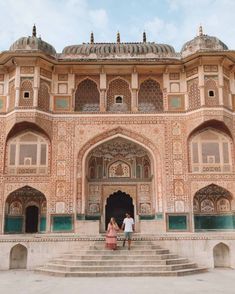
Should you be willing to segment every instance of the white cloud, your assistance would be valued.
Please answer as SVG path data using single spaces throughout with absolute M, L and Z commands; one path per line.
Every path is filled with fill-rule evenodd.
M 106 11 L 103 9 L 99 9 L 97 10 L 93 10 L 89 11 L 89 16 L 92 26 L 97 28 L 98 29 L 106 29 L 108 25 L 108 17 Z
M 154 41 L 158 43 L 167 43 L 172 44 L 172 41 L 174 44 L 175 39 L 176 34 L 177 36 L 177 29 L 174 23 L 167 22 L 157 17 L 153 18 L 155 19 L 149 21 L 145 23 L 144 27 L 146 31 L 148 36 L 148 40 L 150 40 Z
M 32 25 L 36 23 L 38 35 L 41 35 L 42 39 L 55 46 L 58 52 L 61 52 L 64 47 L 71 44 L 84 42 L 88 42 L 91 30 L 95 32 L 97 40 L 101 34 L 107 35 L 109 32 L 109 21 L 107 13 L 104 8 L 96 9 L 91 9 L 88 4 L 88 0 L 33 0 L 10 0 L 8 1 L 0 0 L 0 17 L 1 21 L 0 36 L 0 50 L 7 50 L 14 41 L 23 36 L 31 35 Z
M 235 7 L 235 0 L 199 0 L 195 1 L 183 0 L 167 0 L 170 9 L 176 13 L 178 13 L 181 15 L 181 19 L 177 27 L 178 31 L 177 38 L 175 38 L 175 45 L 179 48 L 180 44 L 182 44 L 186 41 L 196 36 L 198 26 L 199 26 L 201 23 L 204 29 L 204 33 L 209 35 L 216 36 L 228 45 L 231 49 L 235 47 L 235 41 L 234 37 L 235 31 L 235 27 L 233 23 Z
M 142 39 L 142 31 L 146 30 L 148 40 L 173 45 L 178 52 L 184 43 L 196 36 L 198 26 L 202 23 L 205 33 L 216 36 L 228 45 L 231 49 L 235 49 L 235 29 L 234 22 L 235 0 L 161 0 L 165 5 L 166 11 L 160 10 L 158 6 L 160 2 L 153 0 L 144 5 L 144 0 L 131 0 L 129 3 L 125 0 L 119 0 L 118 4 L 114 1 L 115 5 L 107 5 L 108 8 L 104 7 L 97 2 L 95 6 L 90 5 L 96 1 L 85 0 L 0 0 L 0 17 L 1 21 L 0 34 L 0 50 L 7 50 L 14 41 L 23 36 L 30 35 L 34 23 L 36 23 L 39 35 L 46 41 L 53 45 L 59 53 L 67 45 L 89 42 L 90 32 L 93 31 L 97 42 L 107 42 L 114 41 L 117 30 L 120 30 L 121 40 L 134 42 Z M 142 11 L 134 9 L 134 5 L 138 1 L 143 1 Z M 147 4 L 149 3 L 156 4 L 156 15 L 153 16 L 153 6 Z M 119 4 L 120 10 L 115 6 Z M 122 10 L 122 15 L 117 14 Z M 152 18 L 147 18 L 149 14 Z

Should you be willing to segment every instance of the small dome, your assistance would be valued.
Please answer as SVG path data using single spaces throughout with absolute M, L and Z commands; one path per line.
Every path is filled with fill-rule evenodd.
M 199 34 L 193 39 L 185 43 L 182 48 L 181 53 L 183 57 L 190 55 L 198 51 L 215 51 L 228 50 L 228 47 L 220 40 L 216 37 L 212 36 L 209 36 L 203 33 L 201 25 L 199 28 Z
M 9 50 L 12 51 L 21 51 L 30 50 L 28 51 L 34 50 L 41 51 L 45 53 L 46 54 L 54 56 L 56 55 L 56 51 L 54 47 L 48 43 L 44 41 L 39 37 L 39 39 L 36 35 L 36 28 L 34 25 L 32 36 L 24 37 L 22 37 L 16 41 L 10 46 Z

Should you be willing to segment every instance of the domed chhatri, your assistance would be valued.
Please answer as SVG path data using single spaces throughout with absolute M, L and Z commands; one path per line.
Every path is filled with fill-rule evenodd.
M 40 51 L 44 52 L 45 54 L 54 56 L 56 55 L 56 51 L 54 47 L 48 43 L 42 40 L 41 37 L 37 37 L 36 28 L 35 24 L 33 27 L 32 34 L 32 36 L 24 37 L 19 38 L 19 39 L 12 44 L 9 50 L 12 51 L 29 51 L 33 50 Z
M 82 57 L 90 57 L 92 56 L 96 58 L 104 57 L 106 58 L 115 56 L 120 57 L 133 57 L 150 55 L 153 57 L 165 56 L 166 57 L 178 57 L 178 56 L 173 47 L 169 45 L 163 44 L 158 44 L 150 42 L 136 43 L 120 43 L 89 43 L 85 44 L 68 46 L 64 48 L 62 54 L 66 56 L 67 55 L 78 55 Z
M 168 57 L 179 58 L 179 54 L 175 52 L 174 48 L 172 46 L 165 44 L 158 44 L 154 42 L 146 42 L 146 32 L 143 33 L 143 42 L 129 42 L 127 43 L 121 42 L 120 32 L 118 30 L 116 37 L 116 43 L 110 43 L 106 42 L 102 43 L 94 43 L 94 35 L 92 31 L 90 38 L 90 43 L 86 43 L 75 45 L 69 45 L 64 48 L 60 57 L 64 58 L 68 57 L 70 58 L 74 56 L 81 58 L 96 58 L 125 58 L 148 57 L 154 58 L 163 57 Z
M 201 25 L 199 28 L 198 36 L 197 36 L 193 39 L 189 41 L 184 44 L 181 51 L 182 57 L 184 57 L 192 54 L 198 51 L 215 51 L 228 50 L 228 48 L 226 44 L 225 44 L 220 40 L 216 37 L 212 36 L 209 36 L 203 33 L 203 30 Z

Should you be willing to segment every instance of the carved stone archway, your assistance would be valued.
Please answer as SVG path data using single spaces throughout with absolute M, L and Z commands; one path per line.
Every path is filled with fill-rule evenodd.
M 153 189 L 152 194 L 157 196 L 155 200 L 154 206 L 156 211 L 162 211 L 163 204 L 162 203 L 162 175 L 161 160 L 159 151 L 154 143 L 144 136 L 141 135 L 130 130 L 119 127 L 114 129 L 110 130 L 99 135 L 88 141 L 80 150 L 78 154 L 77 167 L 77 189 L 76 198 L 77 210 L 76 208 L 78 214 L 84 214 L 85 212 L 86 186 L 86 176 L 85 172 L 86 168 L 86 160 L 89 153 L 92 149 L 99 145 L 116 137 L 124 138 L 141 146 L 148 151 L 151 157 L 152 162 L 153 174 Z
M 47 207 L 47 203 L 46 198 L 44 194 L 38 190 L 27 185 L 23 187 L 13 191 L 9 195 L 6 199 L 5 204 L 5 214 L 4 233 L 18 233 L 33 232 L 31 233 L 46 231 Z M 34 211 L 37 215 L 32 215 L 32 211 L 31 216 L 27 215 L 28 207 L 34 207 L 38 208 Z M 33 230 L 28 228 L 28 223 L 32 221 L 35 222 Z
M 225 230 L 229 229 L 230 230 L 234 228 L 233 221 L 233 213 L 231 204 L 232 196 L 230 192 L 222 187 L 214 184 L 211 184 L 197 191 L 194 197 L 193 202 L 194 223 L 196 231 L 205 230 Z

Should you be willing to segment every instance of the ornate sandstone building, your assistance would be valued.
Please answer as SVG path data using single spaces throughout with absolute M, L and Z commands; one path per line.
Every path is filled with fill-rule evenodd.
M 183 45 L 181 52 L 176 52 L 172 46 L 147 41 L 145 32 L 141 43 L 122 43 L 118 32 L 116 43 L 95 43 L 93 33 L 89 43 L 67 46 L 60 54 L 50 45 L 37 36 L 35 26 L 32 36 L 20 38 L 6 51 L 0 53 L 0 122 L 1 126 L 0 181 L 0 230 L 1 234 L 38 233 L 56 233 L 97 234 L 104 232 L 109 218 L 114 215 L 120 224 L 127 210 L 135 219 L 137 232 L 148 234 L 173 234 L 178 235 L 182 232 L 196 233 L 214 231 L 231 231 L 235 229 L 235 162 L 234 153 L 235 67 L 235 53 L 217 38 L 205 35 L 200 27 L 198 36 Z

